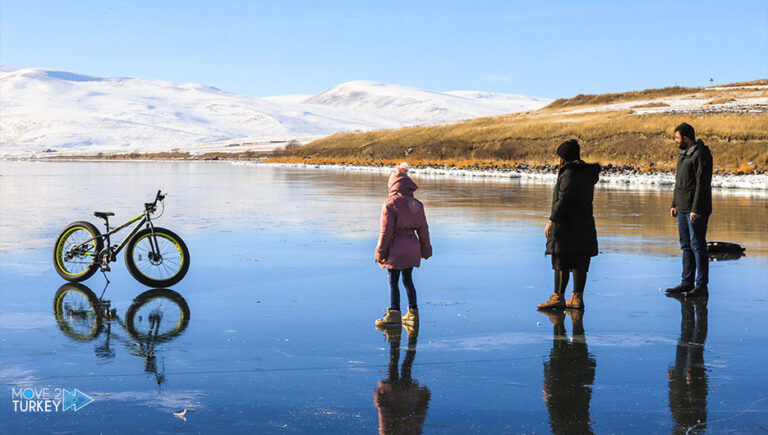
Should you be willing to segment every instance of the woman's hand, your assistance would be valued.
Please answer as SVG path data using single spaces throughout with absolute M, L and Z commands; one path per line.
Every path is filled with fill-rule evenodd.
M 551 238 L 553 235 L 553 227 L 554 223 L 550 220 L 549 220 L 545 228 L 545 232 L 544 233 L 547 239 Z

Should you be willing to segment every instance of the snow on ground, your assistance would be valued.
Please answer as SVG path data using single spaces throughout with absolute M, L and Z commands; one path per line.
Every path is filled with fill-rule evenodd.
M 203 149 L 240 145 L 241 149 L 271 149 L 293 139 L 303 142 L 344 131 L 396 128 L 412 125 L 451 122 L 474 117 L 500 114 L 542 107 L 550 100 L 513 95 L 463 91 L 456 95 L 372 82 L 352 82 L 343 84 L 315 96 L 299 95 L 253 98 L 230 93 L 211 87 L 190 83 L 182 84 L 150 79 L 90 76 L 76 73 L 35 68 L 19 69 L 3 66 L 0 72 L 0 157 L 35 154 L 48 150 L 70 154 L 106 152 L 110 153 L 170 151 L 174 150 L 198 152 Z
M 753 86 L 748 89 L 756 91 L 750 95 L 741 96 L 730 101 L 716 104 L 710 104 L 713 100 L 712 96 L 706 98 L 687 96 L 679 96 L 615 103 L 596 106 L 579 108 L 560 112 L 569 114 L 614 111 L 633 110 L 634 114 L 661 113 L 684 113 L 688 114 L 701 113 L 720 113 L 724 112 L 737 113 L 768 113 L 768 87 L 758 86 Z M 720 90 L 747 89 L 742 87 L 729 88 L 705 88 L 709 90 Z M 652 105 L 650 108 L 642 106 Z
M 339 85 L 322 93 L 305 100 L 305 103 L 333 107 L 345 108 L 367 112 L 374 111 L 384 116 L 393 118 L 404 117 L 411 120 L 416 124 L 433 124 L 485 116 L 489 116 L 512 112 L 538 109 L 548 104 L 551 100 L 525 96 L 473 91 L 434 92 L 408 87 L 368 81 L 354 81 Z

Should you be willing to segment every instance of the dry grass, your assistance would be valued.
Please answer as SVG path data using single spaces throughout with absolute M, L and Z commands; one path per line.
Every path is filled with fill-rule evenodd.
M 674 127 L 684 121 L 692 124 L 697 130 L 697 136 L 703 139 L 712 150 L 717 168 L 722 171 L 736 171 L 745 162 L 756 162 L 755 169 L 768 169 L 768 119 L 765 115 L 720 113 L 691 115 L 661 114 L 633 115 L 628 111 L 575 114 L 556 114 L 540 112 L 475 119 L 456 124 L 358 133 L 342 133 L 318 140 L 295 150 L 292 157 L 332 158 L 370 163 L 401 160 L 430 162 L 463 161 L 474 163 L 491 162 L 498 164 L 521 162 L 533 165 L 551 164 L 556 158 L 553 151 L 561 142 L 570 138 L 577 138 L 582 145 L 583 159 L 614 165 L 648 166 L 673 168 L 678 154 L 672 136 Z
M 596 95 L 592 94 L 580 94 L 571 98 L 564 98 L 558 99 L 549 104 L 545 109 L 552 109 L 575 106 L 594 105 L 601 105 L 627 101 L 651 99 L 655 98 L 675 96 L 691 94 L 702 90 L 704 88 L 691 88 L 675 86 L 666 88 L 652 89 L 648 89 L 640 91 L 633 91 L 621 93 L 613 93 Z
M 497 169 L 501 170 L 517 168 L 518 164 L 514 162 L 502 162 L 491 160 L 478 161 L 472 160 L 444 159 L 427 160 L 406 158 L 394 159 L 384 159 L 376 160 L 355 158 L 339 157 L 288 157 L 283 156 L 279 157 L 270 157 L 266 161 L 272 163 L 290 163 L 313 164 L 332 164 L 336 165 L 347 164 L 351 165 L 388 166 L 393 166 L 404 161 L 408 162 L 411 166 L 428 167 L 428 166 L 461 169 Z
M 768 79 L 757 79 L 759 80 L 740 82 L 722 85 L 717 85 L 715 86 L 722 87 L 730 87 L 753 86 L 763 86 L 768 85 Z
M 106 154 L 100 153 L 92 155 L 67 155 L 65 154 L 45 157 L 46 160 L 69 160 L 73 159 L 84 160 L 252 160 L 263 159 L 271 155 L 271 152 L 264 152 L 248 151 L 236 153 L 215 152 L 193 155 L 188 152 L 173 151 L 169 152 L 142 153 Z

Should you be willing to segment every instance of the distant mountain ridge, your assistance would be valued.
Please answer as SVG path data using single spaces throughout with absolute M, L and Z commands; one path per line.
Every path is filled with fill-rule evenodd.
M 242 96 L 205 85 L 126 77 L 99 77 L 78 73 L 37 68 L 15 69 L 3 64 L 0 68 L 0 156 L 27 155 L 47 151 L 74 153 L 109 152 L 153 152 L 177 149 L 194 152 L 196 148 L 212 143 L 243 142 L 275 143 L 294 139 L 306 141 L 345 131 L 397 128 L 411 125 L 438 124 L 472 118 L 541 108 L 552 100 L 524 96 L 471 91 L 436 92 L 388 84 L 365 81 L 346 82 L 317 95 L 257 98 Z

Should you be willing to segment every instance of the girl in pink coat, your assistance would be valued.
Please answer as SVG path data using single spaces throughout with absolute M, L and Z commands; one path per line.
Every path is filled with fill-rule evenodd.
M 376 321 L 376 326 L 399 326 L 402 322 L 413 325 L 418 323 L 418 311 L 416 293 L 412 278 L 413 267 L 419 267 L 421 258 L 428 259 L 432 254 L 428 226 L 422 203 L 413 197 L 413 192 L 418 188 L 408 175 L 408 164 L 404 162 L 397 166 L 388 181 L 389 198 L 382 207 L 381 220 L 381 231 L 376 250 L 375 261 L 388 270 L 391 304 L 384 317 Z M 401 318 L 400 303 L 400 294 L 398 282 L 401 274 L 407 293 L 409 306 L 407 314 Z

